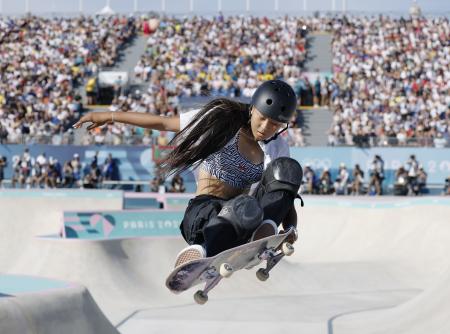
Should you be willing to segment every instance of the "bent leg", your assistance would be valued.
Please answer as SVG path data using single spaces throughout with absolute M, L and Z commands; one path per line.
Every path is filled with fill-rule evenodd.
M 287 157 L 283 157 L 274 160 L 269 164 L 263 174 L 262 179 L 256 190 L 254 195 L 260 204 L 264 212 L 264 219 L 272 219 L 278 227 L 284 220 L 292 209 L 296 197 L 302 181 L 303 175 L 303 171 L 301 165 L 295 160 Z
M 244 244 L 250 237 L 253 232 L 261 222 L 263 217 L 263 211 L 255 198 L 247 195 L 240 195 L 225 203 L 218 215 L 210 220 L 203 229 L 203 234 L 205 241 L 205 247 L 207 251 L 207 256 L 213 256 L 225 250 Z

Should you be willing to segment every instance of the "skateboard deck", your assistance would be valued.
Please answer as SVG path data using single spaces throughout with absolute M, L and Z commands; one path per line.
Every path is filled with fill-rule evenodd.
M 291 238 L 295 230 L 291 228 L 284 233 L 253 241 L 237 247 L 226 250 L 214 256 L 188 262 L 174 269 L 166 280 L 166 285 L 168 289 L 175 293 L 180 293 L 194 286 L 205 283 L 205 290 L 199 290 L 194 296 L 195 301 L 200 304 L 204 304 L 208 299 L 207 294 L 213 287 L 217 285 L 222 278 L 231 276 L 233 272 L 246 268 L 249 269 L 259 264 L 266 259 L 267 266 L 258 270 L 257 275 L 258 279 L 265 281 L 269 276 L 269 271 L 280 261 L 283 256 L 292 254 L 294 250 L 291 244 L 285 240 Z

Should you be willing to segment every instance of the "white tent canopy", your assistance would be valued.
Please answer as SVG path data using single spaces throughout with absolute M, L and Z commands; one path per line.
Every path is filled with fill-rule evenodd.
M 106 5 L 103 9 L 96 13 L 99 15 L 114 15 L 115 13 L 111 8 L 109 5 Z
M 112 86 L 118 84 L 123 87 L 127 86 L 129 78 L 127 72 L 123 71 L 124 72 L 118 71 L 103 71 L 99 73 L 98 78 L 98 82 L 100 87 L 105 87 Z

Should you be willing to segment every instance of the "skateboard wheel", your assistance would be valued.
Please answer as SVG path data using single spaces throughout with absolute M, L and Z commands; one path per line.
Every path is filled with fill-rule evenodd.
M 231 276 L 233 272 L 233 270 L 232 266 L 227 263 L 222 263 L 219 269 L 219 272 L 221 276 L 226 278 Z
M 294 251 L 294 247 L 288 242 L 284 242 L 282 246 L 282 251 L 284 255 L 288 256 L 292 255 Z
M 208 296 L 202 290 L 198 290 L 194 295 L 194 299 L 197 304 L 201 305 L 205 304 L 208 300 Z
M 256 272 L 256 274 L 257 278 L 261 281 L 265 281 L 269 278 L 269 274 L 265 269 L 261 268 Z

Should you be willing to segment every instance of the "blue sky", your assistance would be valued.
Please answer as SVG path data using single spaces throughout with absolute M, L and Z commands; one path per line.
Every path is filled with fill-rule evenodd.
M 407 13 L 412 1 L 408 0 L 375 0 L 306 0 L 307 11 L 326 11 L 331 9 L 333 1 L 337 10 L 341 9 L 344 1 L 346 2 L 347 10 L 361 12 L 384 12 Z M 27 1 L 29 4 L 30 12 L 35 14 L 46 13 L 78 12 L 79 0 L 17 0 L 13 1 L 0 0 L 0 9 L 3 14 L 24 13 Z M 280 13 L 290 13 L 301 14 L 303 10 L 303 0 L 250 0 L 250 5 L 253 13 L 259 14 L 274 13 L 274 2 L 278 1 Z M 450 0 L 419 0 L 418 2 L 424 13 L 450 15 Z M 167 13 L 189 13 L 190 0 L 165 0 Z M 221 0 L 224 13 L 245 13 L 246 5 L 246 0 Z M 219 0 L 193 0 L 195 11 L 201 13 L 213 13 L 217 11 Z M 134 7 L 134 0 L 110 0 L 112 9 L 118 12 L 132 12 Z M 95 13 L 105 6 L 107 0 L 82 0 L 83 8 L 86 13 Z M 137 0 L 139 11 L 160 10 L 162 0 Z

